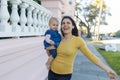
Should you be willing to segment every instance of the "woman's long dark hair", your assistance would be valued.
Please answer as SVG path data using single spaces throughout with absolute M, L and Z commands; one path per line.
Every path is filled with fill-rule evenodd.
M 69 16 L 64 16 L 61 21 L 61 25 L 62 27 L 62 23 L 64 19 L 68 19 L 73 23 L 71 24 L 75 27 L 72 29 L 72 35 L 77 36 L 78 36 L 78 31 L 75 21 Z M 64 34 L 61 28 L 61 32 L 64 37 Z

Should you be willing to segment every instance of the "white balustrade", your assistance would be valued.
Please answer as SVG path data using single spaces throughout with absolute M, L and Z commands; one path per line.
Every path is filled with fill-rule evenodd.
M 16 0 L 11 0 L 10 2 L 12 5 L 12 12 L 10 18 L 10 19 L 12 26 L 12 31 L 15 32 L 16 30 L 18 31 L 22 30 L 21 29 L 18 24 L 19 20 L 18 9 L 18 5 L 20 2 L 19 0 L 19 2 Z
M 41 32 L 43 36 L 44 34 L 43 30 L 44 24 L 44 20 L 43 22 L 44 16 L 43 17 L 44 13 L 42 10 L 41 15 Z
M 48 21 L 47 23 L 48 16 L 45 12 L 44 16 L 44 20 L 43 18 L 44 22 L 43 20 L 44 24 L 43 27 L 44 25 L 43 29 L 43 33 L 45 33 L 45 30 L 48 29 L 48 23 L 47 25 Z
M 48 16 L 46 13 L 45 21 L 46 29 L 48 27 L 47 23 L 49 22 L 47 22 Z
M 1 0 L 0 5 L 0 32 L 5 32 L 7 27 L 8 27 L 8 23 L 7 22 L 9 18 L 9 15 L 7 7 L 7 0 Z
M 45 8 L 38 4 L 32 0 L 0 0 L 1 1 L 0 4 L 0 37 L 11 37 L 28 36 L 34 36 L 43 35 L 45 31 L 48 27 L 48 21 L 51 15 L 51 12 Z M 12 5 L 11 10 L 11 15 L 8 11 L 8 1 L 10 1 L 10 5 Z M 8 23 L 8 19 L 9 21 L 11 23 Z
M 32 14 L 32 10 L 35 8 L 30 5 L 27 9 L 27 13 L 28 11 L 27 16 L 27 23 L 29 32 L 31 32 L 33 21 Z
M 36 28 L 37 30 L 38 21 L 37 17 L 38 9 L 34 9 L 33 12 L 33 25 L 35 33 L 37 31 Z
M 41 21 L 41 10 L 39 10 L 38 15 L 38 26 L 40 34 L 42 34 L 41 31 L 42 22 Z
M 25 3 L 21 3 L 20 7 L 21 9 L 20 21 L 21 29 L 22 27 L 21 31 L 24 32 L 26 27 L 26 25 L 25 25 L 27 22 L 26 13 L 26 9 L 28 5 Z

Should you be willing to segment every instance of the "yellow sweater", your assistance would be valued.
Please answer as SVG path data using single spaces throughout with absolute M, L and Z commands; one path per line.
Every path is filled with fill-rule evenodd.
M 78 51 L 79 50 L 94 63 L 97 63 L 99 59 L 88 49 L 83 39 L 82 38 L 73 36 L 73 38 L 71 40 L 67 41 L 61 41 L 60 44 L 57 49 L 57 55 L 53 62 L 52 62 L 51 66 L 51 70 L 56 73 L 59 74 L 69 74 L 73 72 L 73 67 L 74 61 Z

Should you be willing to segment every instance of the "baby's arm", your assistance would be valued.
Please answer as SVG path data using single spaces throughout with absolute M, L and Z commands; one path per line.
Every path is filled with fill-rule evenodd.
M 48 47 L 47 46 L 46 51 L 48 56 L 50 56 L 49 50 L 54 49 L 55 49 L 54 45 L 54 41 L 53 41 L 50 39 L 51 35 L 49 34 L 48 33 L 45 37 L 46 42 L 52 45 Z
M 52 45 L 56 44 L 53 42 L 55 41 L 53 41 L 50 39 L 51 35 L 49 34 L 48 33 L 45 37 L 46 42 Z

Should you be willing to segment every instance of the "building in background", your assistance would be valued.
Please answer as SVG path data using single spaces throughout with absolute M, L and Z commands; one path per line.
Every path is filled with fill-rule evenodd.
M 48 9 L 49 10 L 54 14 L 52 15 L 56 17 L 60 20 L 61 20 L 62 16 L 67 15 L 72 16 L 70 17 L 74 17 L 75 7 L 75 0 L 41 0 L 41 5 Z

